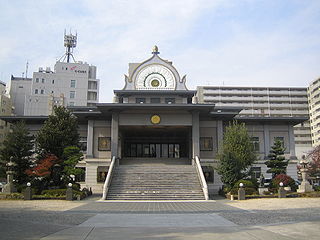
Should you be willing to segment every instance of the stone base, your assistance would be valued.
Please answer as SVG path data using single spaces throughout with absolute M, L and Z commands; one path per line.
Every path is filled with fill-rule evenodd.
M 258 189 L 259 195 L 263 195 L 265 194 L 263 193 L 268 191 L 268 188 L 264 187 L 259 187 Z
M 3 189 L 3 193 L 10 193 L 8 194 L 13 193 L 17 192 L 17 190 L 14 185 L 13 183 L 9 183 L 5 185 Z
M 297 192 L 300 193 L 310 192 L 314 191 L 312 185 L 307 181 L 303 181 L 299 186 Z

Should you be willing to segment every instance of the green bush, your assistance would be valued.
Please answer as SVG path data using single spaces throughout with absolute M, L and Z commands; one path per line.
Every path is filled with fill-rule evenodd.
M 48 190 L 43 190 L 41 193 L 41 195 L 53 196 L 54 197 L 65 196 L 66 194 L 66 189 L 50 189 Z
M 244 187 L 253 188 L 257 189 L 258 186 L 253 182 L 254 181 L 248 180 L 243 179 L 238 181 L 234 184 L 233 188 L 239 188 L 239 184 L 242 183 L 243 183 Z
M 316 191 L 320 191 L 320 186 L 314 186 L 314 190 Z
M 19 193 L 13 193 L 9 194 L 1 193 L 0 199 L 10 199 L 17 200 L 24 199 L 24 198 L 23 194 Z
M 254 188 L 248 187 L 244 187 L 245 193 L 247 195 L 253 195 L 258 194 L 258 191 Z M 233 195 L 237 195 L 238 193 L 238 189 L 240 188 L 234 188 L 229 192 Z
M 243 179 L 236 182 L 233 187 L 230 191 L 230 192 L 232 195 L 236 195 L 238 194 L 239 184 L 242 183 L 243 183 L 246 196 L 247 195 L 258 194 L 257 188 L 257 184 L 253 182 L 250 180 L 245 180 Z

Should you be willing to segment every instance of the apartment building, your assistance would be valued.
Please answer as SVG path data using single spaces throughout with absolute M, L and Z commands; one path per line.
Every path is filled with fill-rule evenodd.
M 12 105 L 11 100 L 7 94 L 6 93 L 6 85 L 5 83 L 0 81 L 0 115 L 3 116 L 11 116 L 12 112 Z M 9 124 L 2 120 L 0 120 L 0 146 L 4 140 L 5 136 L 8 132 L 10 128 Z
M 243 110 L 239 113 L 239 117 L 255 116 L 268 117 L 292 117 L 309 116 L 308 105 L 307 88 L 268 87 L 245 87 L 223 86 L 198 86 L 198 98 L 200 103 L 212 103 L 218 106 L 234 106 L 243 107 Z M 296 155 L 299 160 L 310 151 L 312 147 L 310 127 L 309 121 L 306 121 L 295 126 L 294 127 L 294 132 Z
M 312 81 L 307 90 L 308 92 L 309 113 L 310 115 L 310 123 L 311 129 L 312 145 L 314 147 L 318 145 L 319 145 L 320 141 L 320 90 L 319 92 L 320 86 L 320 79 L 319 79 Z

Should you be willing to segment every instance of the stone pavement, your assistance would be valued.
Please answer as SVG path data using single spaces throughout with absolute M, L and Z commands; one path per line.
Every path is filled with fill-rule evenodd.
M 320 233 L 320 216 L 319 218 L 320 209 L 312 209 L 312 211 L 297 209 L 297 213 L 300 213 L 300 218 L 293 215 L 285 211 L 250 211 L 227 205 L 231 202 L 227 200 L 220 200 L 216 201 L 178 202 L 107 202 L 99 201 L 72 209 L 68 212 L 82 212 L 90 213 L 95 215 L 77 226 L 57 232 L 42 239 L 45 240 L 68 239 L 157 239 L 235 239 L 243 240 L 266 239 L 319 239 Z M 294 219 L 302 219 L 302 221 L 297 223 Z M 309 218 L 315 221 L 305 221 Z
M 92 197 L 79 202 L 55 201 L 44 201 L 40 202 L 34 201 L 0 201 L 0 239 L 10 240 L 17 239 L 43 239 L 47 240 L 66 239 L 172 239 L 250 239 L 319 239 L 320 233 L 320 199 L 310 199 L 311 204 L 307 204 L 307 199 L 289 199 L 291 209 L 287 209 L 286 201 L 275 199 L 267 203 L 262 199 L 239 201 L 231 201 L 223 199 L 218 199 L 214 201 L 176 202 L 138 202 L 98 201 L 98 197 Z

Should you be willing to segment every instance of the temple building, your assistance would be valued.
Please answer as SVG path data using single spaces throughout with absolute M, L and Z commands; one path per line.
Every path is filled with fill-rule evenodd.
M 159 49 L 155 46 L 149 59 L 140 63 L 129 63 L 129 73 L 125 77 L 124 88 L 120 90 L 114 90 L 114 103 L 98 103 L 94 106 L 70 106 L 69 108 L 78 118 L 81 141 L 85 148 L 85 158 L 77 165 L 85 170 L 85 175 L 76 177 L 82 186 L 90 188 L 96 193 L 107 189 L 104 198 L 109 199 L 206 199 L 206 187 L 209 194 L 217 194 L 222 185 L 220 178 L 214 168 L 218 164 L 217 154 L 221 146 L 225 127 L 235 119 L 245 123 L 252 138 L 259 159 L 252 167 L 257 178 L 262 173 L 267 178 L 272 176 L 266 173 L 267 168 L 264 163 L 272 145 L 275 139 L 281 140 L 285 148 L 285 157 L 290 160 L 286 173 L 297 180 L 297 161 L 293 126 L 308 120 L 308 116 L 276 116 L 254 115 L 239 116 L 242 106 L 217 105 L 197 100 L 201 98 L 197 91 L 188 89 L 186 83 L 186 76 L 182 77 L 172 63 L 159 57 Z M 39 127 L 40 120 L 35 117 L 27 122 L 34 131 Z

